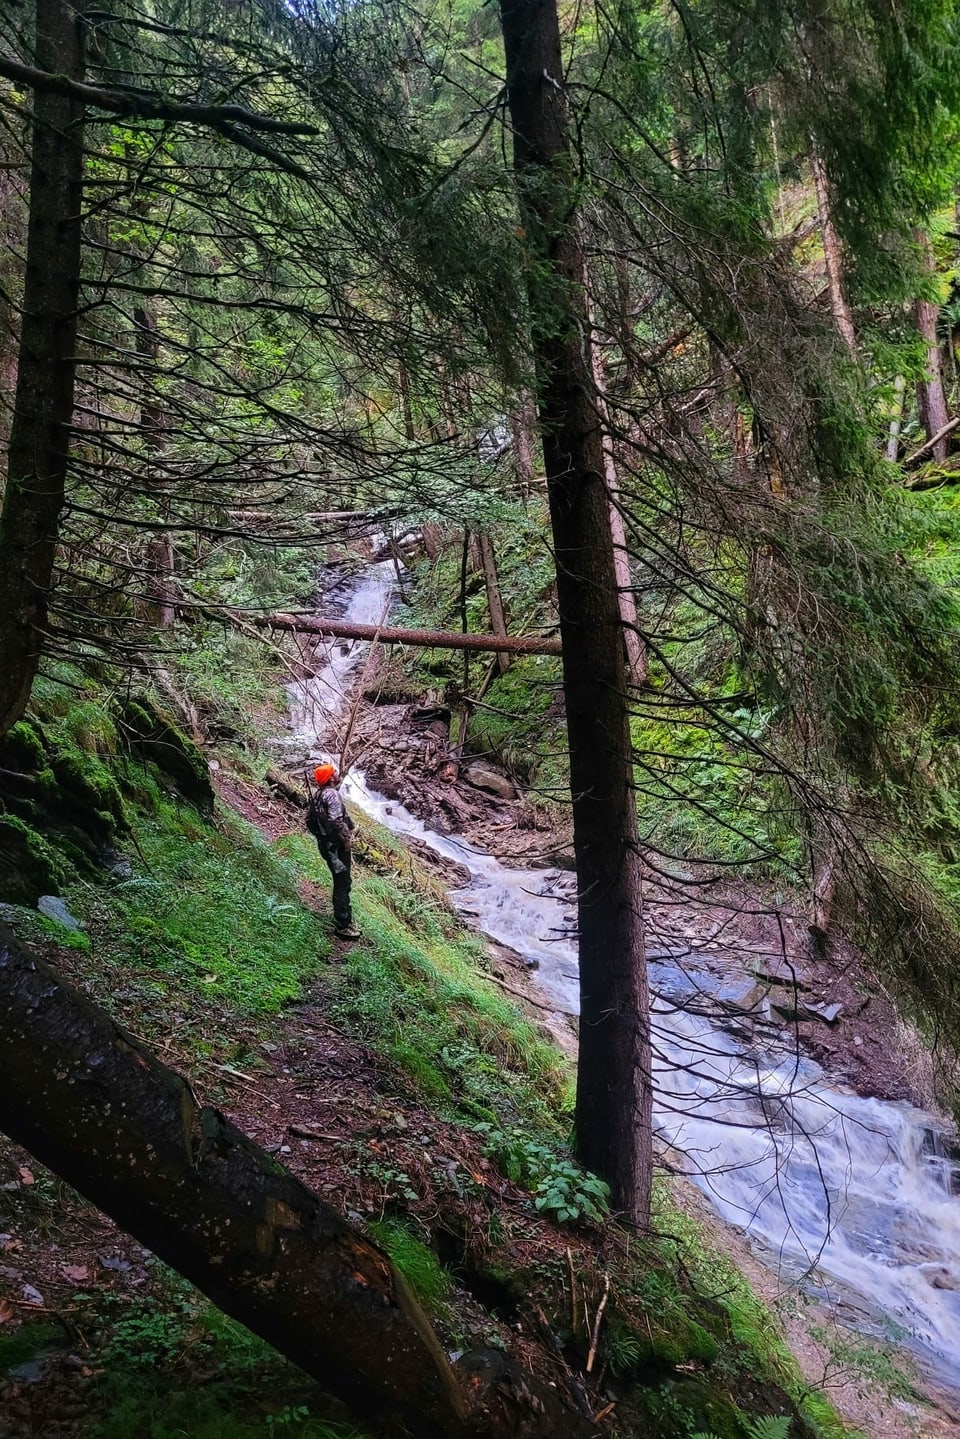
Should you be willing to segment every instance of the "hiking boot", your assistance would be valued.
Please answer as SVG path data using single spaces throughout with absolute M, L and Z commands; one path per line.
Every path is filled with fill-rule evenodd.
M 349 940 L 355 940 L 361 937 L 360 931 L 352 925 L 337 927 L 335 931 L 335 935 L 338 939 Z

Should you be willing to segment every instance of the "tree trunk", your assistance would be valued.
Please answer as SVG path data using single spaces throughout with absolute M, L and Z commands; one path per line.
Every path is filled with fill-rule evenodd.
M 639 690 L 647 679 L 647 659 L 645 645 L 639 633 L 635 596 L 632 581 L 623 515 L 619 501 L 619 488 L 609 420 L 609 409 L 606 397 L 607 386 L 603 359 L 593 324 L 593 305 L 590 298 L 589 275 L 585 265 L 584 274 L 584 293 L 591 324 L 590 341 L 592 374 L 598 422 L 601 426 L 605 485 L 608 497 L 618 602 L 630 681 Z
M 559 1397 L 500 1355 L 468 1354 L 454 1372 L 418 1305 L 385 1254 L 211 1107 L 201 1106 L 187 1083 L 103 1012 L 21 948 L 0 925 L 0 1129 L 46 1164 L 231 1315 L 273 1345 L 384 1434 L 432 1439 L 583 1439 L 592 1431 Z
M 6 485 L 0 530 L 0 736 L 18 719 L 26 707 L 43 648 L 61 512 L 63 508 L 74 396 L 77 317 L 81 255 L 81 193 L 83 169 L 83 105 L 44 89 L 34 94 L 29 216 L 23 309 L 14 413 L 9 442 Z M 82 81 L 84 74 L 83 9 L 64 0 L 36 0 L 36 56 L 39 69 Z
M 914 320 L 918 331 L 926 347 L 927 375 L 917 386 L 917 400 L 920 419 L 929 441 L 941 433 L 948 424 L 950 419 L 943 384 L 940 352 L 937 333 L 939 306 L 935 301 L 917 298 L 913 304 Z M 932 277 L 936 272 L 936 262 L 930 237 L 925 231 L 917 231 L 915 237 L 924 255 L 928 272 Z M 948 439 L 944 436 L 931 446 L 933 461 L 940 463 L 948 457 Z
M 379 641 L 385 644 L 398 643 L 425 648 L 443 648 L 473 652 L 558 655 L 562 653 L 562 642 L 557 639 L 534 636 L 507 636 L 441 631 L 416 630 L 328 619 L 307 615 L 277 613 L 259 614 L 218 609 L 205 611 L 219 618 L 262 629 L 274 629 L 344 638 Z
M 489 535 L 480 532 L 478 538 L 492 631 L 494 635 L 502 638 L 507 636 L 507 631 L 493 544 Z M 496 656 L 498 671 L 503 674 L 510 665 L 510 658 L 508 653 L 501 651 Z
M 556 0 L 499 0 L 507 67 L 507 94 L 514 135 L 514 162 L 523 222 L 532 254 L 527 269 L 539 412 L 557 573 L 578 889 L 581 1010 L 576 1120 L 577 1157 L 611 1185 L 614 1204 L 640 1225 L 648 1221 L 652 1145 L 648 998 L 644 954 L 640 871 L 621 625 L 602 432 L 595 402 L 589 318 L 583 284 L 584 258 L 578 235 L 575 167 L 571 155 Z
M 810 160 L 816 191 L 821 233 L 824 251 L 828 290 L 832 314 L 838 331 L 851 355 L 856 355 L 856 337 L 850 310 L 845 296 L 843 278 L 843 261 L 839 238 L 832 220 L 829 182 L 817 149 L 814 143 L 811 147 Z
M 202 1289 L 214 1302 L 294 1360 L 360 1414 L 425 1435 L 440 1435 L 456 1427 L 464 1408 L 450 1369 L 421 1312 L 381 1251 L 248 1140 L 215 1109 L 200 1106 L 186 1082 L 38 961 L 28 958 L 0 928 L 0 990 L 3 996 L 3 1065 L 0 1071 L 0 1128 L 80 1190 L 138 1240 Z
M 176 617 L 175 557 L 172 540 L 168 532 L 164 531 L 152 537 L 147 543 L 144 550 L 145 583 L 147 600 L 153 621 L 159 630 L 168 631 L 174 628 Z
M 409 372 L 405 362 L 401 360 L 398 367 L 398 380 L 403 420 L 404 434 L 406 441 L 413 442 L 416 438 L 416 430 L 413 413 L 409 376 Z
M 885 452 L 885 457 L 888 462 L 896 463 L 899 454 L 900 436 L 902 425 L 906 383 L 903 375 L 897 375 L 894 380 L 894 391 L 892 400 L 888 436 Z
M 528 392 L 524 391 L 516 408 L 511 412 L 510 420 L 514 465 L 520 495 L 524 500 L 534 493 L 538 483 L 535 459 L 536 443 L 535 439 L 536 409 L 533 399 Z

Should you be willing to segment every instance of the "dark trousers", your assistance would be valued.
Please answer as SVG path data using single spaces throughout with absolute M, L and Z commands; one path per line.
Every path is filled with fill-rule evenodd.
M 318 839 L 318 849 L 331 871 L 333 882 L 333 909 L 335 924 L 338 929 L 352 927 L 352 913 L 350 897 L 352 884 L 350 852 L 335 842 L 328 841 L 322 844 Z

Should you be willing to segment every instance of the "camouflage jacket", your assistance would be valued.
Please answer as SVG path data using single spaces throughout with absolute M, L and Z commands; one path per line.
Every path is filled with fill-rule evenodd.
M 333 784 L 328 784 L 311 796 L 305 821 L 307 829 L 320 841 L 338 843 L 349 849 L 354 823 L 346 810 L 338 789 Z

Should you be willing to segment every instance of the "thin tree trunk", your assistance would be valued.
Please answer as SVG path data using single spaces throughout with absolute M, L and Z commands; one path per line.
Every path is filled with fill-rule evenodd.
M 176 617 L 176 591 L 174 578 L 175 568 L 174 548 L 170 534 L 164 530 L 152 537 L 145 546 L 144 555 L 146 590 L 153 620 L 159 630 L 168 631 L 174 628 Z
M 416 429 L 414 421 L 408 368 L 402 359 L 399 364 L 398 377 L 405 438 L 412 443 L 416 438 Z
M 831 201 L 828 178 L 815 144 L 812 143 L 810 157 L 811 167 L 815 184 L 821 233 L 824 251 L 830 305 L 837 329 L 852 356 L 856 354 L 856 336 L 851 314 L 845 295 L 843 277 L 843 261 L 839 238 L 832 220 Z
M 894 382 L 894 390 L 888 436 L 885 454 L 885 459 L 894 464 L 898 459 L 901 429 L 902 429 L 904 403 L 906 384 L 904 376 L 896 375 Z
M 10 933 L 0 925 L 0 1127 L 233 1316 L 278 1349 L 384 1434 L 429 1439 L 585 1439 L 593 1430 L 558 1397 L 502 1355 L 472 1352 L 453 1371 L 418 1304 L 386 1255 L 214 1109 L 199 1104 L 188 1083 L 35 957 L 20 949 Z
M 469 527 L 465 527 L 461 552 L 460 572 L 459 603 L 462 635 L 466 636 L 468 632 L 467 581 L 470 556 L 471 534 Z M 465 696 L 469 687 L 469 654 L 464 650 L 462 668 L 461 691 Z M 458 739 L 462 751 L 466 738 L 464 725 L 463 731 L 459 733 Z
M 19 718 L 27 704 L 45 640 L 49 600 L 65 487 L 74 399 L 77 316 L 81 255 L 81 191 L 83 171 L 83 105 L 44 89 L 34 94 L 30 200 L 24 295 L 14 415 L 10 434 L 6 483 L 0 533 L 0 736 Z M 41 70 L 82 81 L 84 74 L 83 8 L 60 0 L 36 0 L 36 63 Z
M 507 636 L 507 631 L 494 549 L 492 541 L 488 534 L 480 533 L 478 537 L 486 590 L 491 627 L 493 634 L 502 638 Z M 510 658 L 507 652 L 499 651 L 496 656 L 499 673 L 504 673 L 510 665 Z
M 579 1160 L 610 1183 L 614 1204 L 639 1225 L 648 1222 L 652 1154 L 649 1022 L 637 832 L 618 590 L 602 434 L 595 405 L 589 316 L 583 287 L 584 257 L 578 235 L 575 171 L 570 149 L 556 0 L 500 0 L 519 200 L 533 260 L 527 269 L 539 410 L 557 574 L 577 872 L 581 1007 L 575 1141 Z
M 950 418 L 943 385 L 940 352 L 937 333 L 939 306 L 935 301 L 918 298 L 914 301 L 913 310 L 916 327 L 926 347 L 926 377 L 917 385 L 917 401 L 921 423 L 929 441 L 946 428 Z M 917 230 L 915 237 L 922 252 L 929 275 L 936 275 L 936 263 L 931 240 L 926 232 Z M 939 463 L 947 459 L 948 445 L 947 437 L 943 436 L 932 447 L 932 459 Z
M 528 499 L 538 486 L 535 459 L 536 442 L 535 438 L 536 410 L 534 400 L 528 392 L 524 392 L 518 406 L 511 412 L 510 419 L 514 464 L 521 498 Z
M 589 286 L 589 275 L 585 265 L 584 274 L 584 293 L 591 324 L 591 364 L 597 420 L 601 426 L 605 484 L 607 489 L 616 581 L 625 652 L 631 683 L 639 690 L 647 679 L 647 659 L 645 645 L 639 634 L 637 611 L 632 582 L 623 516 L 619 501 L 619 486 L 609 422 L 609 409 L 606 399 L 606 378 L 603 359 L 595 333 L 593 309 Z

